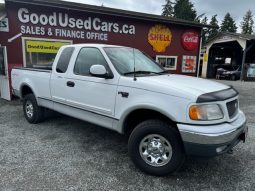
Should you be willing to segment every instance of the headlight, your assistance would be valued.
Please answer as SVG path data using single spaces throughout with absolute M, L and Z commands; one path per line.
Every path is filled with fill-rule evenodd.
M 190 119 L 195 120 L 207 121 L 211 120 L 215 120 L 222 119 L 224 117 L 221 108 L 216 104 L 207 104 L 205 105 L 194 105 L 189 108 L 189 113 Z

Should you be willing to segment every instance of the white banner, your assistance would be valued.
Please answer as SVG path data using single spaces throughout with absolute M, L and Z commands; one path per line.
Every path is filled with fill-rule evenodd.
M 127 24 L 120 24 L 116 22 L 110 22 L 102 20 L 97 17 L 77 18 L 70 17 L 69 14 L 65 13 L 58 12 L 53 12 L 48 15 L 44 14 L 40 14 L 34 13 L 29 10 L 25 8 L 20 8 L 18 11 L 18 19 L 22 24 L 20 28 L 22 34 L 29 34 L 45 36 L 44 35 L 59 37 L 74 38 L 84 39 L 101 40 L 108 41 L 108 32 L 129 35 L 135 35 L 135 26 Z
M 9 32 L 9 25 L 8 18 L 5 18 L 1 20 L 0 23 L 0 31 L 5 32 Z

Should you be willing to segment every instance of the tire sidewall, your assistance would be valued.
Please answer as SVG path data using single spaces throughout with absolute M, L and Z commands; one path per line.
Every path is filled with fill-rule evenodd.
M 36 116 L 38 111 L 38 107 L 35 96 L 33 94 L 29 94 L 25 96 L 23 102 L 23 109 L 24 115 L 26 119 L 29 123 L 34 123 L 36 120 L 37 116 Z M 32 117 L 28 117 L 26 111 L 26 104 L 29 100 L 32 104 L 33 108 L 33 113 Z
M 129 140 L 129 153 L 131 158 L 135 164 L 137 166 L 143 171 L 149 174 L 160 176 L 166 175 L 177 170 L 182 164 L 184 160 L 185 157 L 181 140 L 177 130 L 165 123 L 159 122 L 158 125 L 152 123 L 148 126 L 143 124 L 147 124 L 146 123 L 142 123 L 135 128 L 135 129 L 132 133 Z M 139 150 L 139 145 L 143 138 L 151 134 L 157 134 L 163 136 L 164 138 L 168 140 L 171 145 L 172 149 L 172 156 L 169 162 L 166 164 L 162 166 L 158 167 L 152 166 L 146 163 L 141 156 Z

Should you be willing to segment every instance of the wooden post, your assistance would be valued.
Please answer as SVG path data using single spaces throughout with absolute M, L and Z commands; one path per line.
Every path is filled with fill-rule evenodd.
M 244 66 L 246 58 L 247 48 L 247 40 L 245 43 L 245 49 L 243 51 L 243 55 L 241 69 L 241 73 L 240 80 L 243 81 L 244 79 L 244 75 L 243 77 L 244 73 Z
M 255 45 L 255 42 L 252 43 L 252 45 L 251 43 L 249 47 L 247 47 L 247 42 L 246 40 L 245 48 L 243 52 L 242 66 L 240 80 L 243 81 L 244 79 L 243 80 L 244 70 L 244 66 L 246 58 L 246 55 L 249 50 Z
M 201 52 L 202 46 L 202 36 L 203 28 L 202 28 L 200 33 L 201 35 L 200 40 L 199 53 L 198 58 L 197 71 L 197 77 L 199 77 L 200 67 Z

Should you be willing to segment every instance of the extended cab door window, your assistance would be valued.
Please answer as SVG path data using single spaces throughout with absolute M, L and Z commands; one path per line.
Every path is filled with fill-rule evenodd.
M 58 61 L 56 68 L 56 72 L 59 73 L 65 73 L 67 70 L 70 60 L 74 50 L 74 47 L 68 47 L 64 49 L 61 54 Z
M 111 73 L 110 69 L 104 57 L 100 51 L 100 50 L 96 48 L 92 48 L 88 47 L 89 48 L 82 48 L 79 53 L 74 67 L 74 74 L 79 75 L 90 76 L 90 67 L 93 65 L 103 65 L 109 73 Z

